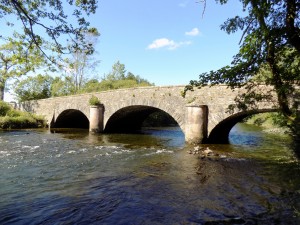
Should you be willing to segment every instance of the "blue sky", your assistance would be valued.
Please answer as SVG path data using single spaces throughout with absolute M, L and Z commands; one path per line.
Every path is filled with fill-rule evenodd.
M 190 80 L 197 79 L 200 73 L 217 69 L 230 63 L 233 55 L 237 53 L 239 46 L 239 41 L 241 37 L 241 33 L 237 33 L 233 35 L 229 35 L 220 29 L 220 25 L 228 18 L 230 18 L 242 12 L 242 4 L 237 0 L 229 1 L 229 4 L 221 6 L 213 1 L 208 1 L 205 12 L 202 18 L 203 4 L 193 0 L 153 0 L 149 1 L 143 0 L 103 0 L 99 2 L 99 7 L 96 15 L 91 17 L 92 24 L 90 25 L 97 27 L 101 34 L 99 41 L 96 47 L 98 53 L 96 57 L 101 61 L 98 67 L 98 72 L 101 77 L 110 71 L 113 64 L 118 60 L 125 65 L 127 70 L 148 80 L 156 85 L 175 85 L 188 84 Z
M 106 74 L 110 72 L 113 64 L 118 61 L 125 65 L 127 71 L 146 79 L 158 86 L 175 85 L 184 85 L 188 84 L 190 80 L 197 79 L 200 74 L 211 70 L 215 70 L 223 66 L 230 64 L 234 55 L 238 52 L 239 46 L 239 41 L 242 35 L 240 32 L 230 36 L 220 29 L 221 24 L 228 19 L 242 13 L 242 4 L 237 0 L 231 0 L 228 4 L 224 5 L 217 4 L 214 0 L 207 0 L 206 10 L 203 16 L 203 3 L 197 3 L 198 0 L 99 0 L 99 5 L 96 14 L 91 16 L 89 20 L 92 26 L 97 28 L 101 34 L 96 48 L 97 54 L 94 59 L 101 60 L 92 77 L 100 79 Z M 6 93 L 4 98 L 8 101 L 12 100 L 11 93 Z

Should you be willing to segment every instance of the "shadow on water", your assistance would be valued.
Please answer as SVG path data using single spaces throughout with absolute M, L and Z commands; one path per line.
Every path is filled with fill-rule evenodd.
M 67 128 L 51 129 L 51 133 L 61 134 L 65 138 L 76 140 L 85 140 L 92 144 L 101 143 L 107 145 L 112 145 L 116 144 L 119 145 L 123 145 L 129 148 L 132 148 L 140 146 L 145 147 L 149 147 L 154 146 L 159 147 L 175 147 L 180 148 L 185 145 L 184 135 L 179 127 L 156 127 L 146 128 L 146 127 L 141 130 L 137 132 L 133 133 L 124 134 L 120 133 L 116 133 L 110 134 L 102 133 L 98 134 L 92 133 L 85 129 L 77 129 Z

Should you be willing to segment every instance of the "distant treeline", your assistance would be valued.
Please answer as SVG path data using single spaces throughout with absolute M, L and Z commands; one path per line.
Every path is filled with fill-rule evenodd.
M 86 93 L 97 92 L 116 89 L 125 88 L 137 87 L 144 86 L 153 86 L 154 84 L 143 78 L 130 72 L 126 72 L 124 63 L 122 65 L 119 61 L 114 64 L 111 72 L 103 77 L 99 79 L 94 78 L 76 79 L 72 76 L 65 75 L 60 77 L 55 77 L 48 75 L 42 75 L 30 76 L 18 82 L 15 86 L 14 90 L 17 100 L 20 102 L 24 101 L 41 99 L 45 98 L 63 96 Z

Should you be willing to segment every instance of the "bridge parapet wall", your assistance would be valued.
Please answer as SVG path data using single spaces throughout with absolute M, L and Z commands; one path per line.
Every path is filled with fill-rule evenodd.
M 48 122 L 50 123 L 53 118 L 55 120 L 64 110 L 71 109 L 79 110 L 85 114 L 88 119 L 89 117 L 89 100 L 92 95 L 98 97 L 105 108 L 104 121 L 104 127 L 111 115 L 112 115 L 121 108 L 134 105 L 141 105 L 155 107 L 165 111 L 171 115 L 179 124 L 183 129 L 185 121 L 184 120 L 186 100 L 180 96 L 185 86 L 168 86 L 166 87 L 144 87 L 125 89 L 121 89 L 109 91 L 99 92 L 77 95 L 50 98 L 27 102 L 22 105 L 23 109 L 40 115 L 44 115 Z

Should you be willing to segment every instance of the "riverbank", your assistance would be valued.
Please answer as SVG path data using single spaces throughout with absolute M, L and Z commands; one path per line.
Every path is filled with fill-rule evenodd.
M 259 127 L 263 129 L 261 130 L 264 132 L 271 133 L 286 134 L 289 132 L 288 128 L 280 126 L 274 122 L 274 118 L 276 115 L 276 113 L 263 113 L 261 114 L 257 114 L 252 116 L 247 119 L 246 119 L 245 123 L 250 125 L 254 125 Z
M 0 129 L 14 129 L 35 128 L 42 128 L 46 127 L 46 123 L 45 119 L 41 116 L 40 116 L 26 112 L 14 109 L 12 106 L 5 102 L 1 101 L 0 102 Z

